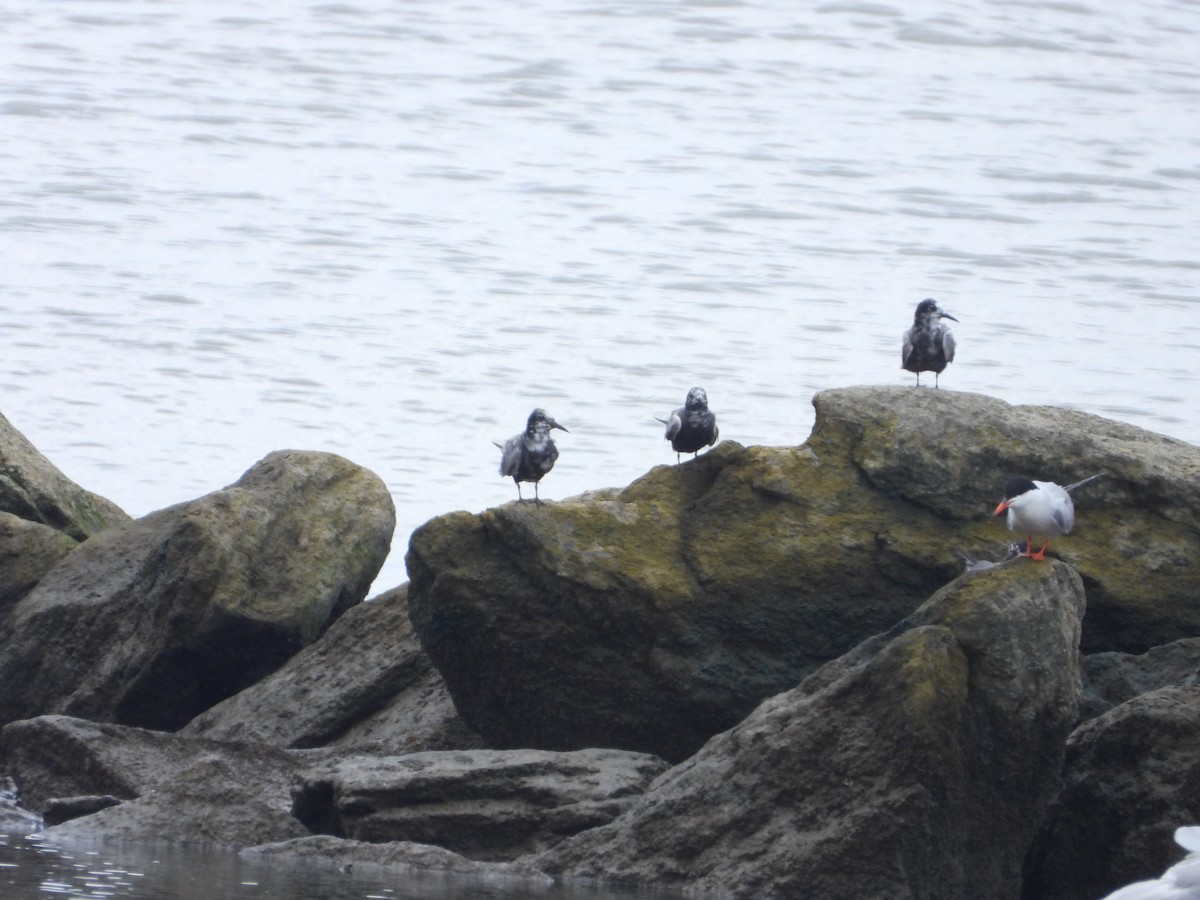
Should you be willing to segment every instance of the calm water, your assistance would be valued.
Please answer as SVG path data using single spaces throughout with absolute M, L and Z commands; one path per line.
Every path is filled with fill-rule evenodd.
M 653 417 L 679 405 L 691 385 L 705 386 L 725 438 L 778 445 L 806 439 L 816 390 L 859 383 L 910 384 L 898 366 L 899 338 L 920 298 L 933 296 L 958 317 L 959 356 L 944 386 L 1023 402 L 1077 407 L 1198 443 L 1200 379 L 1200 6 L 1194 0 L 882 2 L 536 0 L 506 5 L 414 0 L 179 2 L 175 0 L 9 0 L 0 11 L 0 410 L 71 477 L 137 515 L 226 486 L 271 449 L 334 450 L 374 470 L 388 483 L 398 509 L 397 539 L 376 591 L 405 581 L 402 555 L 413 527 L 449 509 L 479 510 L 515 498 L 491 442 L 516 433 L 535 404 L 571 428 L 542 493 L 549 499 L 627 482 L 672 456 Z
M 580 886 L 539 888 L 535 886 L 428 875 L 424 877 L 390 877 L 378 868 L 358 865 L 343 873 L 334 867 L 301 862 L 286 865 L 241 858 L 238 854 L 169 846 L 151 847 L 128 843 L 108 844 L 57 845 L 21 837 L 0 835 L 0 896 L 7 900 L 50 900 L 53 896 L 88 900 L 267 900 L 516 900 L 630 900 L 638 895 L 632 892 L 608 891 Z

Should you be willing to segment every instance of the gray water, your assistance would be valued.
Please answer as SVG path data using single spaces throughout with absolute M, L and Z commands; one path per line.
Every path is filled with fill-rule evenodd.
M 264 900 L 508 900 L 629 900 L 638 896 L 635 892 L 578 885 L 546 887 L 503 879 L 490 881 L 433 874 L 398 878 L 373 865 L 353 865 L 348 869 L 302 861 L 286 865 L 243 858 L 234 853 L 177 846 L 149 846 L 123 842 L 58 845 L 42 840 L 0 835 L 0 896 L 6 900 L 32 900 L 62 897 L 86 900 Z
M 958 359 L 942 377 L 943 388 L 1087 410 L 1192 442 L 1200 441 L 1200 256 L 1200 6 L 1195 2 L 866 2 L 539 0 L 501 6 L 466 2 L 242 0 L 9 0 L 0 11 L 0 410 L 70 477 L 137 515 L 226 486 L 265 453 L 285 447 L 337 451 L 381 475 L 398 505 L 397 538 L 375 591 L 404 582 L 403 553 L 413 527 L 451 509 L 481 510 L 516 498 L 491 443 L 516 433 L 537 404 L 571 429 L 541 492 L 549 500 L 627 482 L 673 457 L 657 423 L 696 384 L 706 388 L 723 436 L 747 444 L 799 444 L 810 433 L 814 392 L 854 384 L 912 384 L 899 365 L 899 338 L 920 298 L 934 296 L 957 317 Z

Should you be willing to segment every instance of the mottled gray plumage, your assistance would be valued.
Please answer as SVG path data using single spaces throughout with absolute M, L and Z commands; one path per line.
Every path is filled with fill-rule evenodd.
M 958 553 L 964 559 L 964 573 L 971 573 L 988 569 L 1013 559 L 1026 555 L 1026 541 L 1013 541 L 1006 545 L 1002 559 L 997 562 L 981 559 L 976 559 L 960 549 Z
M 938 387 L 938 376 L 954 358 L 956 345 L 952 332 L 941 320 L 948 319 L 958 322 L 956 318 L 940 309 L 934 299 L 925 299 L 916 306 L 913 325 L 903 335 L 902 356 L 902 368 L 916 374 L 918 387 L 921 371 L 931 371 L 935 373 L 935 387 Z
M 535 503 L 540 504 L 538 493 L 538 483 L 553 467 L 558 457 L 558 450 L 549 433 L 551 429 L 569 430 L 558 423 L 543 410 L 537 407 L 530 413 L 525 431 L 510 438 L 503 444 L 492 442 L 503 451 L 498 473 L 506 477 L 511 476 L 517 485 L 519 502 L 524 502 L 520 486 L 520 482 L 532 482 L 535 486 Z
M 658 418 L 666 427 L 664 438 L 670 441 L 672 448 L 676 451 L 678 464 L 681 452 L 696 453 L 705 446 L 713 446 L 720 437 L 715 415 L 708 409 L 706 392 L 701 387 L 694 387 L 688 393 L 683 407 L 674 410 L 669 420 Z

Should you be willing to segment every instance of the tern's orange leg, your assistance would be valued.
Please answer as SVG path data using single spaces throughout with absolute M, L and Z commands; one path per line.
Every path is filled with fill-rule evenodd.
M 1032 536 L 1028 534 L 1024 552 L 1019 555 L 1022 557 L 1031 558 L 1033 557 L 1032 546 Z
M 1040 561 L 1044 559 L 1046 550 L 1049 545 L 1050 541 L 1047 539 L 1043 544 L 1041 548 L 1038 552 L 1031 555 L 1031 559 Z M 1032 549 L 1032 543 L 1030 543 L 1030 549 Z

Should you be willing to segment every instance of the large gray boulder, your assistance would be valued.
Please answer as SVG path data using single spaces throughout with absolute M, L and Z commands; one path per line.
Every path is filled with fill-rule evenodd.
M 43 524 L 78 540 L 82 540 L 111 526 L 128 522 L 130 517 L 112 502 L 80 487 L 70 480 L 0 413 L 0 512 L 6 512 L 28 521 Z
M 396 515 L 386 485 L 371 472 L 334 454 L 281 451 L 266 456 L 231 487 L 102 532 L 79 546 L 14 607 L 0 629 L 0 723 L 52 712 L 169 730 L 266 675 L 320 635 L 330 622 L 364 598 L 388 551 Z
M 737 723 L 765 698 L 792 687 L 819 666 L 902 618 L 963 569 L 957 550 L 996 560 L 1012 536 L 992 514 L 1008 475 L 1025 474 L 1066 483 L 1100 471 L 1106 476 L 1077 492 L 1077 532 L 1054 542 L 1050 552 L 1072 563 L 1088 585 L 1089 607 L 1083 638 L 1090 651 L 1136 651 L 1200 632 L 1200 604 L 1195 603 L 1193 560 L 1200 554 L 1200 449 L 1141 430 L 1070 410 L 1012 406 L 990 398 L 942 390 L 848 388 L 816 395 L 816 424 L 808 442 L 796 448 L 743 447 L 729 440 L 690 463 L 655 468 L 627 488 L 592 492 L 562 503 L 507 505 L 478 514 L 455 513 L 432 520 L 414 532 L 408 554 L 411 613 L 420 640 L 441 672 L 465 721 L 493 746 L 563 749 L 600 745 L 647 751 L 679 762 L 710 736 Z
M 481 746 L 481 739 L 462 724 L 441 678 L 415 638 L 408 614 L 407 586 L 401 586 L 352 608 L 334 623 L 324 635 L 269 676 L 199 715 L 179 733 L 222 740 L 254 741 L 295 748 L 327 746 L 384 746 L 389 754 L 424 750 L 461 749 Z
M 64 716 L 47 716 L 10 723 L 0 730 L 0 770 L 15 782 L 23 808 L 40 813 L 72 805 L 63 801 L 109 797 L 118 803 L 45 830 L 47 837 L 94 839 L 100 837 L 147 841 L 158 840 L 237 846 L 288 840 L 310 833 L 290 814 L 289 785 L 306 761 L 279 749 L 255 744 L 227 744 L 110 724 L 99 724 Z M 87 813 L 99 805 L 74 803 Z
M 1124 885 L 1156 877 L 1180 859 L 1180 850 L 1172 838 L 1176 826 L 1200 824 L 1200 685 L 1175 685 L 1140 695 L 1083 724 L 1071 734 L 1067 747 L 1063 790 L 1049 812 L 1029 860 L 1024 900 L 1094 900 Z
M 315 832 L 374 843 L 403 841 L 437 845 L 476 860 L 505 861 L 549 847 L 568 836 L 610 821 L 627 809 L 668 764 L 651 755 L 612 750 L 591 749 L 560 753 L 537 750 L 429 752 L 387 757 L 363 756 L 341 757 L 324 768 L 317 766 L 300 775 L 293 790 L 293 814 Z
M 1066 564 L 1016 562 L 962 578 L 936 594 L 910 618 L 817 672 L 793 690 L 769 699 L 736 727 L 712 739 L 695 756 L 658 779 L 630 810 L 610 824 L 578 834 L 530 861 L 552 874 L 676 887 L 738 898 L 820 897 L 824 900 L 1014 898 L 1020 893 L 1022 861 L 1044 811 L 1057 791 L 1065 738 L 1075 718 L 1079 691 L 1078 643 L 1085 598 L 1079 578 Z

